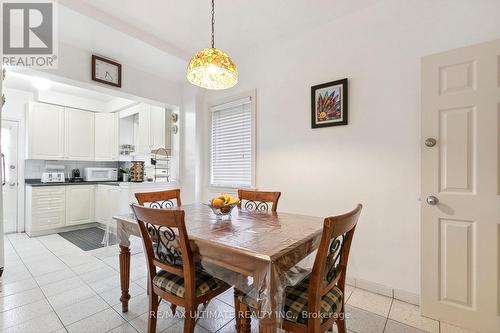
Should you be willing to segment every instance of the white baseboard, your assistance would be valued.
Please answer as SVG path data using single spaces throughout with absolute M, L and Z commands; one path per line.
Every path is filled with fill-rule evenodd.
M 364 289 L 365 290 L 382 295 L 393 298 L 394 296 L 394 289 L 377 283 L 361 279 L 356 279 L 356 288 Z
M 354 287 L 355 287 L 356 283 L 356 280 L 353 278 L 346 277 L 346 284 L 351 286 Z
M 394 298 L 408 303 L 420 306 L 420 295 L 406 291 L 398 289 L 394 289 Z
M 405 302 L 416 305 L 420 305 L 420 295 L 415 293 L 410 292 L 399 289 L 393 288 L 377 283 L 361 279 L 349 278 L 349 276 L 346 280 L 346 284 L 361 289 L 378 294 L 396 299 Z

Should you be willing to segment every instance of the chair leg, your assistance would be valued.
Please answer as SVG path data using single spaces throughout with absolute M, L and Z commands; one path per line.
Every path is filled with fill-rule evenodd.
M 158 296 L 151 290 L 149 297 L 149 307 L 148 328 L 148 333 L 155 333 L 156 331 L 157 318 L 159 301 Z
M 192 306 L 190 307 L 186 307 L 185 311 L 184 328 L 184 333 L 194 333 L 195 325 L 196 327 L 197 308 L 196 306 Z
M 339 316 L 336 322 L 338 330 L 338 333 L 346 333 L 345 313 L 345 307 L 346 306 L 342 305 L 342 308 L 339 314 L 338 314 Z
M 241 333 L 251 333 L 251 322 L 250 311 L 249 307 L 245 304 L 240 302 L 239 299 L 241 292 L 234 288 L 234 302 L 236 314 L 236 332 Z

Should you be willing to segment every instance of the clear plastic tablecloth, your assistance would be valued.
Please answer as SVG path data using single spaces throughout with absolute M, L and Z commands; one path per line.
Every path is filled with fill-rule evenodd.
M 185 222 L 192 249 L 200 254 L 202 267 L 212 275 L 246 293 L 257 301 L 261 313 L 268 314 L 278 311 L 276 325 L 281 328 L 280 312 L 283 308 L 283 298 L 285 287 L 297 284 L 310 274 L 314 263 L 315 251 L 319 245 L 323 224 L 323 218 L 286 213 L 266 212 L 253 212 L 235 208 L 230 219 L 225 218 L 221 220 L 216 217 L 208 206 L 200 204 L 182 206 L 178 209 L 185 210 Z M 118 224 L 118 236 L 121 242 L 128 241 L 129 234 L 136 234 L 134 228 L 138 229 L 137 223 L 132 215 L 114 218 L 121 222 L 122 228 Z

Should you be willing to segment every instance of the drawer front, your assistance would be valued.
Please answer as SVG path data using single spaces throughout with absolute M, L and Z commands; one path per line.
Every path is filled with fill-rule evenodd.
M 38 230 L 42 230 L 63 227 L 65 224 L 65 214 L 64 209 L 60 210 L 51 210 L 47 209 L 46 211 L 33 212 L 33 223 L 34 229 Z
M 32 207 L 31 211 L 32 219 L 32 228 L 35 230 L 44 230 L 62 227 L 65 225 L 66 210 L 66 188 L 61 186 L 52 186 L 48 187 L 33 188 L 32 197 Z
M 33 198 L 40 198 L 51 197 L 64 196 L 66 190 L 64 186 L 49 186 L 47 187 L 34 187 L 32 191 Z
M 48 207 L 60 207 L 65 205 L 65 196 L 63 195 L 61 196 L 55 197 L 37 197 L 33 198 L 32 205 L 33 205 L 33 209 Z

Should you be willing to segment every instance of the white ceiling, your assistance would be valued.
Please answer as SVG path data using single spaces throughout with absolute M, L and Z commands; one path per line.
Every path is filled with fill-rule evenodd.
M 167 75 L 177 81 L 184 81 L 184 73 L 187 61 L 194 52 L 210 45 L 210 0 L 59 0 L 60 3 L 78 13 L 87 16 L 87 20 L 63 8 L 59 17 L 61 22 L 60 29 L 61 39 L 65 42 L 87 47 L 111 57 L 116 54 L 115 58 L 126 57 L 133 53 L 137 64 L 149 70 L 163 75 Z M 382 0 L 217 0 L 215 4 L 216 8 L 216 47 L 228 52 L 236 62 L 243 57 L 282 40 L 367 7 Z M 125 37 L 113 38 L 109 27 L 136 40 L 133 44 Z M 92 18 L 94 24 L 88 24 L 88 18 Z M 155 61 L 143 61 L 152 56 Z

